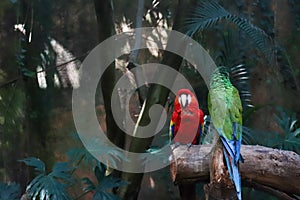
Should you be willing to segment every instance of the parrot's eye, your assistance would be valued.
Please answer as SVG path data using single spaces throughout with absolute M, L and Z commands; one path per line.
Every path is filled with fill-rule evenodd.
M 179 102 L 180 104 L 183 108 L 187 106 L 191 103 L 191 98 L 192 98 L 190 94 L 181 94 L 179 97 Z

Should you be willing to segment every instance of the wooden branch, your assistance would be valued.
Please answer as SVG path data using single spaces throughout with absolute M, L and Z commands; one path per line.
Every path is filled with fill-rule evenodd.
M 282 200 L 297 200 L 296 198 L 289 195 L 285 193 L 275 189 L 271 188 L 271 187 L 259 184 L 252 181 L 251 183 L 249 182 L 245 182 L 247 183 L 243 184 L 249 187 L 255 188 L 255 189 L 263 191 L 268 193 L 272 195 L 277 197 Z
M 210 183 L 206 185 L 204 189 L 206 195 L 206 199 L 237 199 L 237 197 L 235 187 L 231 180 L 225 163 L 224 162 L 223 146 L 219 136 L 217 136 L 217 140 L 211 152 L 211 159 L 209 164 L 210 172 Z
M 88 52 L 87 52 L 82 55 L 78 57 L 76 57 L 72 59 L 58 65 L 54 65 L 38 71 L 33 73 L 38 74 L 44 72 L 45 72 L 62 67 L 70 63 L 81 59 L 87 56 L 90 52 L 89 50 Z M 19 75 L 5 82 L 0 84 L 0 89 L 12 84 L 23 78 L 23 74 Z
M 241 153 L 246 162 L 240 164 L 240 169 L 242 181 L 242 185 L 246 182 L 253 182 L 279 190 L 286 193 L 300 195 L 300 186 L 299 182 L 300 178 L 300 155 L 293 152 L 269 148 L 261 146 L 243 145 L 241 149 Z M 193 146 L 189 149 L 187 149 L 186 145 L 181 145 L 173 150 L 174 161 L 171 165 L 171 174 L 173 181 L 177 184 L 186 182 L 209 181 L 210 174 L 209 165 L 210 159 L 211 145 L 197 145 Z

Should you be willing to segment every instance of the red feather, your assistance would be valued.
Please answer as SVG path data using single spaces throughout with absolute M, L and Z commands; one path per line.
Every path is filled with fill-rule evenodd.
M 173 136 L 174 142 L 178 142 L 184 144 L 192 143 L 193 145 L 199 144 L 200 139 L 200 135 L 202 131 L 204 120 L 204 116 L 203 112 L 200 108 L 199 110 L 199 105 L 196 97 L 190 90 L 186 89 L 183 89 L 179 90 L 176 96 L 174 103 L 174 109 L 171 120 L 174 124 L 174 129 Z M 191 97 L 189 102 L 185 99 L 187 104 L 184 108 L 180 102 L 180 97 L 183 95 L 188 95 Z M 178 131 L 181 133 L 177 135 Z

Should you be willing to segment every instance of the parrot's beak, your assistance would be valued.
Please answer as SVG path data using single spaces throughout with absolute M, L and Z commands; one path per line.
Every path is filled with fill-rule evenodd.
M 179 97 L 179 102 L 182 108 L 186 108 L 191 102 L 191 98 L 192 99 L 190 94 L 181 94 Z

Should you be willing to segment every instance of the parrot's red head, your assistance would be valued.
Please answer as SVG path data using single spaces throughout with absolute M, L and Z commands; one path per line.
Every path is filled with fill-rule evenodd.
M 198 107 L 199 107 L 197 99 L 193 92 L 192 92 L 188 89 L 180 89 L 177 93 L 174 104 L 174 110 L 177 112 L 183 112 L 188 115 L 192 115 L 196 113 L 194 112 L 198 112 Z
M 172 115 L 171 124 L 171 131 L 173 136 L 175 136 L 181 126 L 182 133 L 181 135 L 174 139 L 175 142 L 188 143 L 198 144 L 203 125 L 204 115 L 201 109 L 199 109 L 198 101 L 194 93 L 188 89 L 180 89 L 177 93 L 174 103 L 174 111 Z

